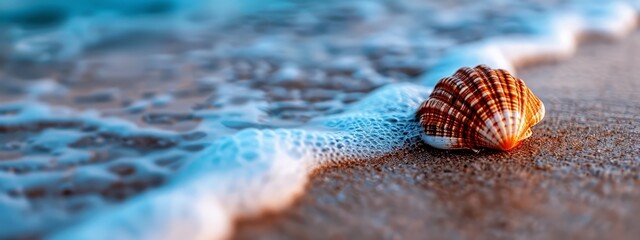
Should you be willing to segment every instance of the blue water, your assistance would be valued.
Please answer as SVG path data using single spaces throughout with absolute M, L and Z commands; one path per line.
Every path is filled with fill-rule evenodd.
M 630 1 L 465 1 L 248 1 L 183 1 L 155 0 L 63 1 L 16 0 L 0 2 L 0 102 L 0 227 L 0 237 L 46 236 L 61 239 L 130 238 L 167 239 L 222 238 L 231 234 L 233 218 L 255 216 L 265 209 L 283 209 L 303 190 L 310 171 L 331 162 L 368 159 L 420 146 L 420 128 L 412 117 L 418 105 L 425 100 L 436 81 L 463 66 L 474 66 L 481 63 L 515 72 L 517 67 L 540 59 L 562 59 L 572 55 L 580 35 L 589 33 L 619 39 L 637 26 L 638 3 Z

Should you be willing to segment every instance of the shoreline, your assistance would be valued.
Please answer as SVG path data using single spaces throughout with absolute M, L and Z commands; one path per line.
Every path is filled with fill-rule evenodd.
M 640 52 L 640 34 L 637 30 L 627 38 L 615 43 L 589 40 L 582 43 L 575 56 L 563 61 L 519 67 L 519 75 L 547 105 L 548 116 L 533 129 L 533 136 L 525 141 L 521 147 L 510 153 L 483 152 L 479 154 L 441 151 L 425 147 L 405 155 L 384 157 L 370 161 L 328 166 L 314 171 L 303 195 L 291 206 L 279 213 L 270 213 L 254 219 L 244 219 L 237 222 L 234 238 L 345 238 L 359 236 L 378 238 L 416 238 L 428 233 L 431 238 L 477 237 L 484 238 L 564 238 L 568 237 L 595 238 L 610 237 L 631 238 L 640 234 L 634 216 L 640 213 L 640 190 L 636 190 L 640 184 L 640 157 L 636 146 L 640 145 L 640 129 L 632 123 L 638 122 L 640 97 L 631 90 L 640 88 L 640 82 L 633 79 L 640 74 L 633 66 L 635 56 Z M 613 85 L 606 81 L 609 76 L 617 79 Z M 548 79 L 566 79 L 552 82 Z

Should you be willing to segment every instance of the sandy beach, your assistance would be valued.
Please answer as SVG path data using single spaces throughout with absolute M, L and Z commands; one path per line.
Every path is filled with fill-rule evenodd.
M 533 129 L 533 135 L 516 150 L 506 153 L 488 151 L 479 153 L 443 151 L 424 146 L 409 152 L 363 162 L 327 167 L 315 172 L 304 194 L 289 208 L 283 212 L 267 214 L 257 219 L 245 219 L 238 223 L 235 239 L 348 239 L 356 237 L 364 239 L 634 239 L 640 235 L 640 151 L 640 72 L 640 33 L 636 32 L 630 37 L 619 42 L 592 40 L 583 43 L 574 57 L 568 60 L 519 68 L 519 75 L 544 102 L 547 110 L 546 118 Z

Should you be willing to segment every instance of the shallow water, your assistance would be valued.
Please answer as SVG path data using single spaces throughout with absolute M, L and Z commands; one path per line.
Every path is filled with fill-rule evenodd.
M 575 49 L 578 36 L 587 33 L 617 38 L 632 30 L 637 23 L 638 6 L 632 2 L 586 1 L 437 1 L 274 1 L 266 4 L 248 0 L 232 4 L 212 1 L 195 4 L 185 1 L 141 1 L 133 4 L 112 0 L 99 7 L 79 0 L 49 6 L 42 1 L 12 1 L 0 6 L 0 65 L 0 102 L 0 210 L 0 237 L 52 236 L 64 239 L 103 236 L 130 238 L 219 238 L 229 235 L 233 218 L 258 215 L 263 210 L 284 208 L 302 190 L 310 171 L 326 163 L 350 159 L 366 159 L 410 148 L 418 142 L 420 131 L 413 119 L 415 108 L 428 96 L 430 86 L 459 67 L 483 63 L 510 70 L 532 61 L 569 57 Z

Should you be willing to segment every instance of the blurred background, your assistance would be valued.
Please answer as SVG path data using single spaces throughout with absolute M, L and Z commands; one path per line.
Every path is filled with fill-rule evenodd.
M 404 65 L 417 68 L 405 74 L 414 75 L 421 69 L 418 62 L 428 65 L 427 59 L 433 59 L 441 48 L 501 34 L 528 33 L 535 31 L 536 26 L 529 21 L 533 15 L 545 13 L 572 5 L 571 1 L 555 0 L 531 1 L 512 1 L 496 0 L 481 2 L 460 0 L 444 1 L 395 1 L 391 0 L 351 1 L 274 0 L 270 1 L 244 0 L 230 2 L 219 0 L 195 1 L 165 0 L 148 0 L 126 1 L 122 0 L 86 1 L 9 0 L 0 3 L 0 16 L 2 44 L 1 49 L 5 65 L 18 61 L 40 63 L 67 61 L 72 58 L 98 51 L 102 52 L 135 49 L 142 51 L 146 50 L 145 54 L 168 53 L 175 56 L 197 50 L 240 51 L 250 55 L 259 53 L 262 57 L 287 58 L 299 61 L 328 60 L 330 55 L 345 56 L 344 50 L 361 58 L 360 53 L 382 57 L 381 62 L 375 64 L 398 65 L 397 61 L 412 62 Z M 382 56 L 387 53 L 411 55 L 402 59 Z
M 384 84 L 401 81 L 414 81 L 424 75 L 443 53 L 455 47 L 504 35 L 532 36 L 546 31 L 550 15 L 564 11 L 599 11 L 599 1 L 542 0 L 509 1 L 505 0 L 475 1 L 464 0 L 434 1 L 357 0 L 351 1 L 275 0 L 269 1 L 247 0 L 234 1 L 126 0 L 86 1 L 9 0 L 0 2 L 0 84 L 1 100 L 16 99 L 26 95 L 46 100 L 80 104 L 71 100 L 97 91 L 126 108 L 137 105 L 135 101 L 157 95 L 165 96 L 166 105 L 172 105 L 180 96 L 191 95 L 187 89 L 200 89 L 202 96 L 213 93 L 213 89 L 237 89 L 220 96 L 210 95 L 206 103 L 176 104 L 182 107 L 200 109 L 264 101 L 269 105 L 261 107 L 272 119 L 303 122 L 320 114 L 340 112 L 343 104 L 358 100 L 366 93 Z M 125 85 L 140 90 L 133 92 L 121 88 Z M 98 91 L 107 87 L 113 88 L 105 93 Z M 321 101 L 317 107 L 308 105 Z M 233 92 L 242 93 L 233 97 Z

